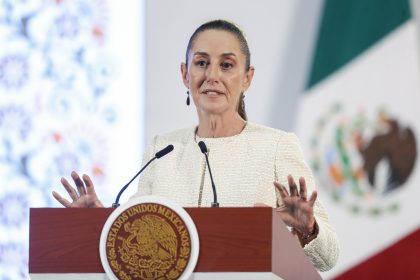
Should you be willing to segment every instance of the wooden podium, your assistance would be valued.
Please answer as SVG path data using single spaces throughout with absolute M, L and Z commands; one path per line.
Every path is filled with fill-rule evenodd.
M 193 279 L 322 279 L 312 265 L 297 242 L 276 213 L 272 208 L 185 208 L 195 223 L 199 234 L 200 248 L 198 261 L 194 271 Z M 36 208 L 31 208 L 30 215 L 29 272 L 32 279 L 108 279 L 102 267 L 99 254 L 99 243 L 101 231 L 106 220 L 114 209 L 110 208 L 94 209 Z

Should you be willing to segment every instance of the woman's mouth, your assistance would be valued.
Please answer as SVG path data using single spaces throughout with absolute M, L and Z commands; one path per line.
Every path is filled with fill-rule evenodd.
M 214 92 L 208 91 L 210 92 L 206 92 L 205 94 L 210 95 L 218 95 L 222 93 Z
M 212 96 L 223 95 L 223 93 L 218 91 L 208 90 L 204 91 L 203 90 L 202 94 L 207 94 L 205 95 Z

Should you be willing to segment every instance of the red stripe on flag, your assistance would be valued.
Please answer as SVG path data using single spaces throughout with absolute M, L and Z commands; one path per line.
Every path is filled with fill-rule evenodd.
M 354 267 L 334 279 L 340 280 L 352 279 L 420 279 L 420 228 L 415 231 L 391 246 Z

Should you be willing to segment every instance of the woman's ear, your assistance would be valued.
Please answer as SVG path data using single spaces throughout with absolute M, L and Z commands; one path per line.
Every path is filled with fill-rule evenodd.
M 189 84 L 188 73 L 187 65 L 185 63 L 181 63 L 181 71 L 183 82 L 187 89 L 189 88 Z
M 250 66 L 249 70 L 246 72 L 243 85 L 243 92 L 245 92 L 250 86 L 251 85 L 254 74 L 255 68 L 252 66 Z

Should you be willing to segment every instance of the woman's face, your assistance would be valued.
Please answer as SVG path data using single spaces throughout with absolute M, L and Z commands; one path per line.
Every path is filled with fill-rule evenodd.
M 199 34 L 194 41 L 189 53 L 188 65 L 182 64 L 181 69 L 185 86 L 189 89 L 198 111 L 205 114 L 219 115 L 228 114 L 235 114 L 241 93 L 247 90 L 252 80 L 254 69 L 246 71 L 245 66 L 246 62 L 246 58 L 241 49 L 238 39 L 232 34 L 226 31 L 218 30 L 208 30 Z

